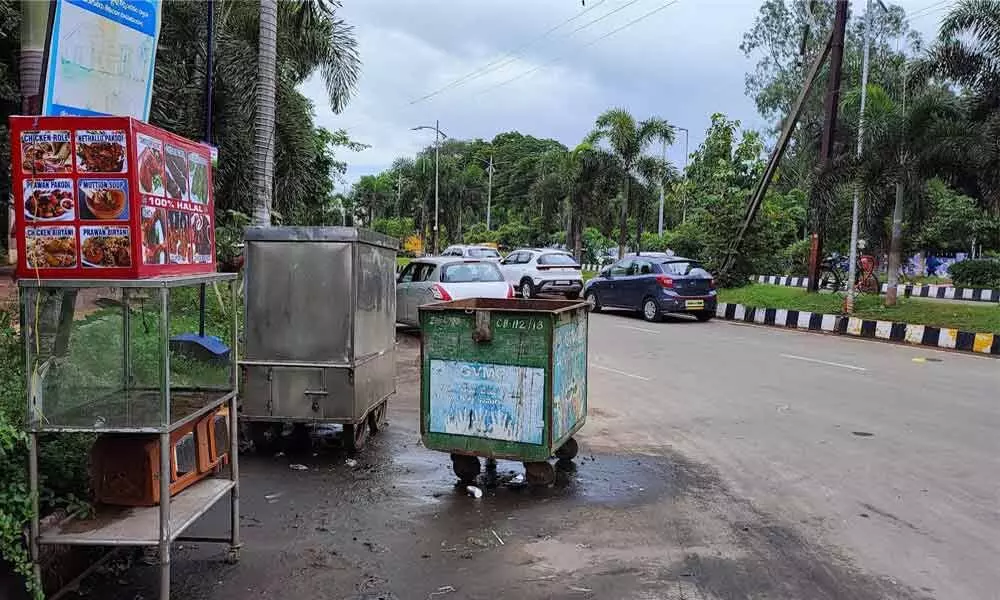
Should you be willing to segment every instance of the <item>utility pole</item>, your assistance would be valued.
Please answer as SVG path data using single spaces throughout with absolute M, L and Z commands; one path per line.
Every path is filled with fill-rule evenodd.
M 843 52 L 848 10 L 848 0 L 836 0 L 836 10 L 830 46 L 830 73 L 825 101 L 825 119 L 821 144 L 820 160 L 824 168 L 828 167 L 833 154 L 834 139 L 838 112 L 842 72 Z M 813 292 L 817 291 L 822 252 L 822 241 L 821 232 L 824 218 L 813 191 L 813 219 L 814 230 L 811 237 L 808 289 Z
M 865 115 L 869 74 L 869 67 L 873 1 L 868 0 L 866 10 L 861 88 L 860 111 L 856 155 L 859 159 L 862 155 L 865 130 Z M 859 230 L 860 183 L 855 186 L 853 194 L 852 207 L 851 235 L 849 255 L 848 284 L 849 288 L 844 304 L 845 313 L 853 313 L 856 295 L 854 283 L 856 278 L 857 250 Z M 895 288 L 890 292 L 895 294 Z M 884 11 L 885 6 L 880 2 Z
M 684 150 L 684 174 L 683 179 L 685 184 L 682 193 L 682 224 L 686 222 L 686 200 L 687 190 L 686 185 L 687 179 L 687 175 L 686 171 L 688 166 L 689 150 L 689 131 L 687 128 L 677 127 L 677 129 L 684 132 L 685 139 Z
M 664 183 L 665 173 L 663 173 L 660 178 L 659 187 L 659 201 L 658 224 L 658 235 L 662 237 L 664 229 Z M 665 140 L 661 140 L 661 159 L 665 165 L 666 159 L 666 144 Z
M 491 232 L 491 212 L 492 190 L 492 185 L 494 169 L 493 154 L 491 153 L 487 170 L 488 174 L 488 197 L 486 219 L 487 230 Z
M 418 130 L 431 129 L 435 130 L 435 201 L 433 237 L 433 251 L 435 255 L 438 254 L 439 248 L 439 162 L 440 140 L 448 137 L 445 133 L 440 130 L 439 120 L 436 120 L 433 127 L 425 125 L 410 128 L 414 131 Z
M 400 219 L 401 213 L 401 191 L 402 177 L 402 173 L 400 170 L 397 174 L 397 212 L 396 217 Z

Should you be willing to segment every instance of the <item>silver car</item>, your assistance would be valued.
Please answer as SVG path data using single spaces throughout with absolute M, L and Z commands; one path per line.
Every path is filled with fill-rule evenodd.
M 473 298 L 514 298 L 514 288 L 506 282 L 496 263 L 489 260 L 467 259 L 449 256 L 416 259 L 405 266 L 397 278 L 396 297 L 396 321 L 407 326 L 419 327 L 418 307 L 430 303 Z
M 444 256 L 490 260 L 499 262 L 502 258 L 498 250 L 492 247 L 483 245 L 453 245 L 445 249 L 440 256 Z

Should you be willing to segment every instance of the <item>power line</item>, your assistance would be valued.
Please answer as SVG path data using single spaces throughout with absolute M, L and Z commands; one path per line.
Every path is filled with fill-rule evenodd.
M 657 8 L 652 10 L 633 20 L 600 36 L 578 48 L 580 50 L 587 48 L 659 12 L 679 2 L 681 0 L 670 0 Z M 511 78 L 479 91 L 477 96 L 513 82 L 564 59 L 564 55 L 537 66 Z
M 421 102 L 459 85 L 469 80 L 477 78 L 512 62 L 525 50 L 533 46 L 564 26 L 578 19 L 607 1 L 600 0 L 591 6 L 552 27 L 533 39 L 510 51 L 504 55 L 464 75 L 440 88 L 425 95 L 410 101 L 410 105 Z M 577 30 L 570 32 L 571 36 Z
M 913 11 L 908 17 L 911 20 L 919 17 L 923 17 L 929 14 L 938 12 L 945 9 L 949 8 L 954 4 L 953 0 L 940 0 Z

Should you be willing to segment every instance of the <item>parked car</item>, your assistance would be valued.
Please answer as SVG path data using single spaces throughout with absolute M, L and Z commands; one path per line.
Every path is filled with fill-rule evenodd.
M 425 304 L 470 298 L 514 298 L 514 288 L 507 283 L 496 263 L 488 260 L 466 259 L 446 256 L 416 259 L 405 266 L 397 278 L 396 293 L 396 322 L 411 326 L 419 326 L 418 307 Z
M 605 308 L 615 308 L 639 311 L 647 321 L 659 321 L 666 313 L 686 313 L 694 315 L 699 321 L 708 321 L 715 315 L 717 299 L 713 277 L 696 261 L 676 256 L 644 255 L 629 256 L 602 270 L 599 276 L 588 281 L 583 295 L 593 311 L 597 312 Z
M 446 256 L 468 258 L 490 260 L 498 262 L 503 258 L 497 249 L 493 247 L 485 245 L 452 245 L 445 249 L 440 256 Z
M 570 254 L 562 251 L 546 249 L 523 248 L 511 252 L 501 263 L 501 269 L 507 281 L 513 285 L 523 298 L 532 298 L 540 294 L 559 294 L 571 299 L 578 298 L 583 288 L 582 272 L 578 263 Z

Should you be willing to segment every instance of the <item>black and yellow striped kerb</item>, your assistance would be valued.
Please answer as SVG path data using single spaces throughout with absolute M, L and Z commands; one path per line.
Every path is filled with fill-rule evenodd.
M 906 284 L 900 284 L 896 286 L 898 296 L 970 301 L 977 302 L 1000 302 L 1000 289 L 957 287 L 949 285 L 924 284 L 920 285 Z M 762 276 L 751 277 L 752 281 L 764 284 L 797 287 L 808 287 L 808 277 L 776 276 Z M 882 283 L 880 290 L 880 294 L 885 294 L 888 288 L 888 284 Z
M 748 307 L 740 304 L 718 303 L 717 316 L 723 319 L 789 328 L 825 332 L 838 335 L 844 335 L 984 354 L 1000 356 L 1000 334 L 961 331 L 957 329 L 884 321 L 783 309 Z

